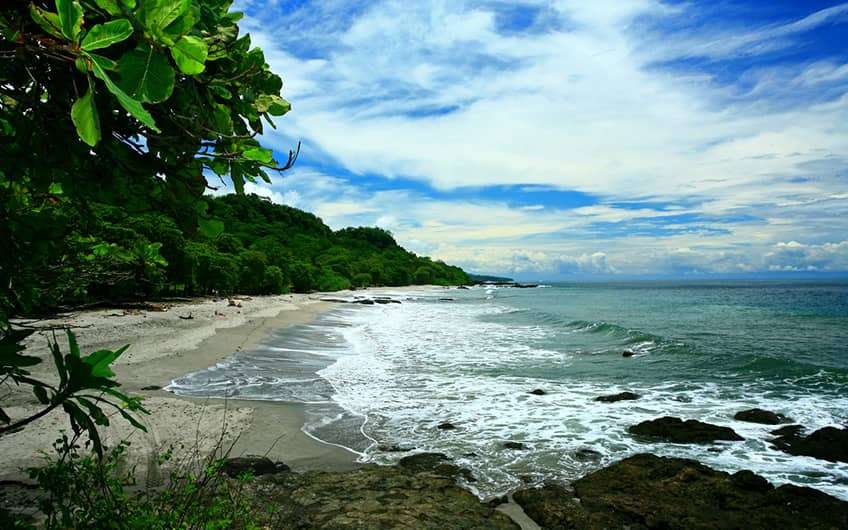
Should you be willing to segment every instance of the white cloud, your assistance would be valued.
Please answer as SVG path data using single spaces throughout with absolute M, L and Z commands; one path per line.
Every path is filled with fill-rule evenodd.
M 723 83 L 706 72 L 660 69 L 660 62 L 698 57 L 716 61 L 755 55 L 803 41 L 819 26 L 846 23 L 848 3 L 780 24 L 691 28 L 687 32 L 665 33 L 644 21 L 672 22 L 690 17 L 698 6 L 642 0 L 527 2 L 542 7 L 555 23 L 546 31 L 500 32 L 496 2 L 386 1 L 353 7 L 346 2 L 323 2 L 298 10 L 257 2 L 243 24 L 286 82 L 284 91 L 295 107 L 268 140 L 287 151 L 293 138 L 304 139 L 307 147 L 300 159 L 340 166 L 354 174 L 419 179 L 441 190 L 493 185 L 538 185 L 543 190 L 576 190 L 598 196 L 600 204 L 567 210 L 538 204 L 512 206 L 495 200 L 439 200 L 405 191 L 367 191 L 344 179 L 301 170 L 273 187 L 271 199 L 315 211 L 331 225 L 376 224 L 391 229 L 403 241 L 438 257 L 489 271 L 578 271 L 582 272 L 743 271 L 795 266 L 834 267 L 845 260 L 815 261 L 829 243 L 844 254 L 840 241 L 848 228 L 845 171 L 848 149 L 848 66 L 832 59 L 773 67 L 753 67 L 742 73 L 740 85 Z M 797 262 L 775 244 L 795 240 L 814 246 Z M 647 201 L 642 209 L 618 207 L 617 202 Z M 618 227 L 634 232 L 626 239 L 613 231 Z M 651 207 L 652 201 L 672 203 L 666 208 Z

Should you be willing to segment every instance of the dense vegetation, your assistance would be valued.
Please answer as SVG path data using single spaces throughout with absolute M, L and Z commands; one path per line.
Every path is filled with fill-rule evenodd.
M 100 203 L 87 203 L 84 212 L 73 202 L 56 196 L 56 204 L 43 207 L 44 214 L 53 220 L 54 230 L 50 235 L 51 251 L 44 254 L 41 262 L 32 264 L 17 281 L 30 289 L 31 311 L 104 300 L 121 300 L 158 296 L 247 293 L 252 294 L 275 294 L 288 292 L 327 291 L 376 285 L 441 284 L 461 284 L 470 281 L 461 269 L 415 255 L 401 248 L 387 231 L 377 228 L 350 228 L 334 232 L 314 215 L 286 206 L 273 204 L 255 195 L 228 195 L 204 199 L 210 220 L 221 224 L 223 231 L 214 237 L 184 231 L 175 219 L 164 213 L 149 211 L 138 212 Z

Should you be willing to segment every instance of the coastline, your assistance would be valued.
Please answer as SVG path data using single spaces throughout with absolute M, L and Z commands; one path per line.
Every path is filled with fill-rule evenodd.
M 112 367 L 124 393 L 142 396 L 151 415 L 140 418 L 148 428 L 147 433 L 135 430 L 118 417 L 101 433 L 105 443 L 111 446 L 124 439 L 131 441 L 127 458 L 140 475 L 156 482 L 161 473 L 155 460 L 157 453 L 172 449 L 177 460 L 195 453 L 208 454 L 220 437 L 225 447 L 234 443 L 230 456 L 263 455 L 284 462 L 295 470 L 345 471 L 357 468 L 357 453 L 342 447 L 320 441 L 303 431 L 306 403 L 186 397 L 162 389 L 178 376 L 212 366 L 235 353 L 259 344 L 271 331 L 310 322 L 337 304 L 319 300 L 328 296 L 377 294 L 396 289 L 373 288 L 368 290 L 272 296 L 240 297 L 231 299 L 240 306 L 230 306 L 228 299 L 204 299 L 161 305 L 165 311 L 108 308 L 70 313 L 36 323 L 37 327 L 52 328 L 68 326 L 74 331 L 83 355 L 102 348 L 115 349 L 127 344 L 132 345 Z M 24 480 L 24 468 L 36 465 L 44 453 L 50 453 L 52 443 L 69 428 L 64 413 L 55 411 L 23 431 L 0 438 L 0 450 L 6 456 L 0 464 L 0 480 Z M 49 380 L 52 376 L 52 361 L 46 346 L 52 331 L 38 331 L 26 340 L 27 354 L 41 357 L 44 361 L 32 370 L 34 377 Z M 16 391 L 6 399 L 8 413 L 15 418 L 39 409 L 32 394 Z M 68 348 L 64 334 L 57 331 L 56 336 L 63 351 Z M 433 287 L 421 286 L 402 289 L 429 289 Z

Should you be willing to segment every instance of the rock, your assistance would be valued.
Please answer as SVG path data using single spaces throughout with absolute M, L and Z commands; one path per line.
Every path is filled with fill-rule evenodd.
M 503 447 L 506 449 L 515 450 L 524 450 L 526 449 L 526 445 L 520 442 L 510 441 L 508 441 L 503 443 Z
M 784 415 L 758 408 L 752 408 L 754 409 L 745 410 L 738 412 L 734 415 L 734 419 L 746 422 L 771 425 L 778 425 L 776 424 L 791 422 L 791 420 L 784 416 Z
M 141 388 L 140 390 L 145 391 L 152 391 L 161 390 L 162 388 L 161 386 L 155 385 L 150 385 L 142 387 Z
M 414 473 L 429 472 L 435 473 L 442 476 L 454 478 L 462 477 L 469 482 L 476 482 L 476 479 L 469 470 L 452 464 L 447 456 L 441 453 L 420 453 L 402 458 L 397 464 L 402 468 Z
M 376 298 L 375 297 L 374 302 L 378 304 L 400 304 L 401 302 L 402 301 L 386 298 Z
M 633 357 L 635 354 L 636 353 L 630 350 L 627 350 L 622 353 L 622 356 L 626 358 Z
M 635 529 L 705 529 L 721 528 L 772 529 L 848 528 L 848 503 L 813 489 L 787 485 L 775 488 L 763 478 L 749 471 L 742 471 L 734 474 L 718 471 L 691 460 L 639 454 L 587 475 L 573 483 L 573 492 L 563 486 L 552 484 L 516 492 L 513 497 L 526 513 L 543 528 L 560 529 L 628 528 Z
M 408 447 L 396 445 L 391 445 L 389 446 L 385 445 L 380 445 L 377 449 L 382 452 L 407 452 L 414 451 L 416 447 Z
M 633 435 L 652 438 L 662 441 L 677 443 L 710 443 L 716 441 L 740 441 L 745 440 L 730 428 L 706 423 L 695 420 L 688 420 L 684 421 L 678 418 L 670 417 L 662 417 L 657 419 L 644 421 L 627 429 Z
M 453 298 L 439 298 L 439 301 L 455 301 L 455 299 Z
M 257 509 L 275 508 L 275 523 L 266 527 L 299 530 L 314 529 L 323 530 L 387 529 L 480 530 L 518 530 L 518 526 L 506 515 L 480 500 L 472 493 L 456 484 L 454 478 L 427 471 L 415 472 L 400 466 L 379 466 L 367 465 L 351 472 L 323 472 L 317 471 L 272 475 L 260 480 L 256 486 L 262 504 Z
M 453 424 L 449 422 L 444 422 L 439 424 L 436 428 L 440 430 L 454 430 L 458 428 Z
M 461 286 L 456 287 L 461 290 L 469 290 L 469 287 L 463 285 L 459 285 Z
M 255 476 L 285 472 L 290 471 L 290 467 L 281 462 L 274 462 L 267 457 L 259 456 L 245 456 L 243 457 L 235 457 L 227 459 L 223 465 L 222 471 L 229 476 L 236 477 L 248 472 L 252 473 Z
M 374 300 L 368 299 L 361 299 L 357 300 L 355 300 L 351 303 L 357 304 L 368 305 L 374 305 Z
M 848 428 L 826 427 L 815 431 L 806 437 L 802 436 L 803 428 L 799 426 L 791 425 L 771 432 L 779 436 L 771 442 L 774 447 L 790 454 L 800 456 L 807 456 L 833 462 L 848 462 Z
M 586 448 L 580 448 L 573 453 L 574 458 L 581 461 L 597 461 L 602 458 L 602 454 L 599 452 L 592 449 Z
M 627 391 L 616 394 L 595 397 L 595 401 L 608 403 L 629 400 L 635 400 L 640 398 L 641 396 L 637 394 Z
M 538 388 L 529 392 L 530 394 L 538 396 L 542 396 L 547 394 L 547 392 L 545 390 Z

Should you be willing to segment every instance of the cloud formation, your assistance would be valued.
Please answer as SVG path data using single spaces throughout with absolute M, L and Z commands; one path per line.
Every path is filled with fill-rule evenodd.
M 674 274 L 784 270 L 846 271 L 844 237 L 848 224 L 848 43 L 827 35 L 848 29 L 848 3 L 815 10 L 807 5 L 766 16 L 765 10 L 747 17 L 728 3 L 668 3 L 655 0 L 541 1 L 379 1 L 363 4 L 338 1 L 291 3 L 253 0 L 240 2 L 248 14 L 243 24 L 287 83 L 284 90 L 295 109 L 266 140 L 285 152 L 296 138 L 306 143 L 299 170 L 261 192 L 275 200 L 312 210 L 333 225 L 376 224 L 391 229 L 403 244 L 476 270 L 543 277 L 579 274 Z M 805 254 L 776 246 L 792 242 L 805 246 Z

